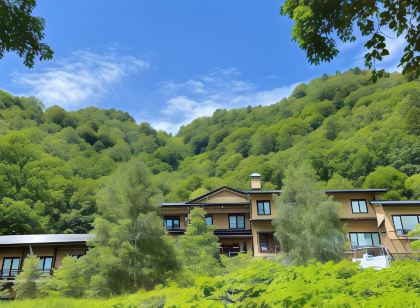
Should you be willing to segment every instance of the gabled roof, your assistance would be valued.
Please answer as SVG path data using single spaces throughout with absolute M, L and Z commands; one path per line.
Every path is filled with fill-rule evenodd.
M 91 234 L 33 234 L 31 235 L 10 235 L 0 236 L 0 245 L 8 245 L 31 244 L 36 244 L 69 243 L 76 243 L 85 242 L 95 237 L 95 235 Z
M 385 192 L 388 190 L 386 189 L 375 188 L 371 189 L 337 189 L 321 190 L 322 192 L 327 193 L 343 193 L 362 192 Z M 249 191 L 244 191 L 245 193 L 254 194 L 270 194 L 270 193 L 274 194 L 278 194 L 282 192 L 282 190 L 247 190 Z
M 166 202 L 161 204 L 162 207 L 190 206 L 199 205 L 199 206 L 206 205 L 226 205 L 226 203 L 208 203 L 198 202 L 223 190 L 227 190 L 242 196 L 244 197 L 248 194 L 280 194 L 283 190 L 241 190 L 237 189 L 227 186 L 223 186 L 200 196 L 189 201 L 181 202 Z M 370 189 L 336 189 L 322 190 L 322 192 L 327 193 L 353 193 L 362 192 L 360 193 L 369 192 L 386 192 L 388 189 L 376 188 Z M 246 204 L 249 202 L 235 202 L 235 204 Z
M 391 205 L 420 205 L 420 200 L 373 200 L 369 202 L 372 204 Z
M 232 203 L 220 202 L 205 203 L 203 202 L 197 203 L 177 202 L 167 202 L 161 203 L 161 207 L 186 207 L 197 206 L 201 207 L 204 206 L 228 206 L 233 205 L 231 206 L 242 205 L 249 205 L 249 202 L 247 201 L 245 202 L 236 202 Z
M 186 202 L 164 202 L 160 204 L 162 205 L 161 206 L 165 207 L 178 206 L 187 206 Z
M 208 196 L 213 195 L 221 191 L 226 190 L 227 190 L 245 197 L 245 192 L 240 190 L 236 189 L 226 186 L 222 186 L 222 187 L 216 189 L 198 197 L 187 202 L 184 204 L 193 204 L 208 197 Z

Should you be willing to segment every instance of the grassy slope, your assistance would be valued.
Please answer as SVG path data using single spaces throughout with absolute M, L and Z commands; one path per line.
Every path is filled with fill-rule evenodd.
M 179 287 L 174 283 L 166 288 L 159 287 L 151 291 L 141 291 L 136 294 L 105 299 L 80 299 L 50 298 L 31 300 L 17 301 L 3 305 L 5 307 L 158 307 L 163 304 L 167 307 L 254 307 L 255 305 L 267 307 L 286 306 L 298 307 L 305 306 L 320 306 L 373 307 L 420 307 L 420 266 L 418 262 L 412 261 L 404 261 L 394 262 L 392 268 L 379 271 L 370 269 L 364 270 L 358 269 L 356 264 L 345 261 L 335 264 L 331 263 L 321 264 L 310 264 L 306 266 L 282 266 L 278 262 L 259 259 L 249 259 L 244 257 L 233 260 L 229 260 L 224 275 L 212 277 L 197 277 L 195 285 L 191 287 Z

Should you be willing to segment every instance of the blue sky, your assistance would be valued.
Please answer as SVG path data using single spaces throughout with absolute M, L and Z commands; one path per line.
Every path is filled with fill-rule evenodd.
M 33 69 L 24 68 L 22 60 L 13 54 L 7 54 L 0 62 L 0 88 L 17 95 L 31 95 L 39 97 L 47 107 L 56 104 L 70 111 L 93 105 L 102 108 L 117 108 L 128 112 L 139 122 L 148 121 L 156 128 L 176 133 L 179 127 L 200 116 L 210 115 L 218 108 L 234 108 L 252 105 L 269 105 L 290 94 L 294 86 L 326 73 L 333 73 L 337 70 L 343 71 L 355 66 L 363 67 L 363 41 L 344 45 L 340 43 L 341 54 L 331 62 L 316 66 L 308 64 L 305 55 L 291 39 L 292 21 L 278 14 L 281 1 L 269 0 L 226 1 L 218 0 L 153 0 L 123 1 L 77 0 L 67 1 L 39 0 L 35 13 L 46 18 L 46 42 L 56 51 L 53 61 L 36 63 Z M 386 69 L 394 70 L 404 43 L 398 39 L 391 42 L 391 54 L 383 64 Z

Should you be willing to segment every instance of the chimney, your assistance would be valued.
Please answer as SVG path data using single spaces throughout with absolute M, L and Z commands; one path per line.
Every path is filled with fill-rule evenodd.
M 261 190 L 262 186 L 261 185 L 261 175 L 258 173 L 255 172 L 250 175 L 250 185 L 252 190 Z

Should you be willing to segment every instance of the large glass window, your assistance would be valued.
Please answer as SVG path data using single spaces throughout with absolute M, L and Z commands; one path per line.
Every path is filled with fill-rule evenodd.
M 397 234 L 401 235 L 402 234 L 406 234 L 412 230 L 419 222 L 420 224 L 420 215 L 394 215 L 396 216 L 392 216 L 395 230 Z
M 257 201 L 257 205 L 258 215 L 271 215 L 271 208 L 270 201 Z
M 366 200 L 351 200 L 352 212 L 355 213 L 366 213 L 368 212 Z
M 53 262 L 53 257 L 47 256 L 43 257 L 39 257 L 38 270 L 41 272 L 45 273 L 49 273 L 52 268 Z
M 379 233 L 375 232 L 352 232 L 350 233 L 349 233 L 352 246 L 353 247 L 374 246 L 380 246 L 380 238 Z
M 229 215 L 229 228 L 232 229 L 245 229 L 245 219 L 244 215 Z
M 213 217 L 211 215 L 207 215 L 206 217 L 205 215 L 205 221 L 206 225 L 213 225 Z
M 164 220 L 165 228 L 168 230 L 172 230 L 181 228 L 180 227 L 180 221 L 179 217 L 165 217 Z
M 1 277 L 13 277 L 17 275 L 19 270 L 20 264 L 20 258 L 18 257 L 6 257 L 2 259 L 4 260 L 3 261 L 1 273 Z

